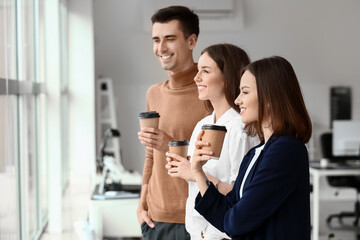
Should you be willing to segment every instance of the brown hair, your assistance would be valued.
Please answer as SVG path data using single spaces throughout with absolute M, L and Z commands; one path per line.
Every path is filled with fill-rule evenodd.
M 290 63 L 285 59 L 276 55 L 274 57 L 266 58 L 256 61 L 248 65 L 245 69 L 249 71 L 254 75 L 256 80 L 259 109 L 259 118 L 258 122 L 250 123 L 246 125 L 246 128 L 251 135 L 257 132 L 261 139 L 264 137 L 261 129 L 261 124 L 264 118 L 264 117 L 271 116 L 271 125 L 275 138 L 284 135 L 291 135 L 305 143 L 309 142 L 312 132 L 312 128 L 311 121 L 306 108 L 298 81 L 294 70 Z
M 186 39 L 193 34 L 195 34 L 198 39 L 199 31 L 199 19 L 197 15 L 192 11 L 188 8 L 183 6 L 168 6 L 170 7 L 163 8 L 157 11 L 151 18 L 152 24 L 156 23 L 157 22 L 162 23 L 166 23 L 173 20 L 178 20 L 180 24 L 180 27 L 183 32 L 185 39 Z
M 208 47 L 204 49 L 201 53 L 201 55 L 206 52 L 214 60 L 221 71 L 224 77 L 224 86 L 225 96 L 227 101 L 232 108 L 239 112 L 239 107 L 233 102 L 239 94 L 240 90 L 239 91 L 240 79 L 242 74 L 243 68 L 249 64 L 250 60 L 246 52 L 242 49 L 234 45 L 230 44 L 216 44 Z M 210 101 L 207 99 L 206 104 L 207 108 L 212 107 Z

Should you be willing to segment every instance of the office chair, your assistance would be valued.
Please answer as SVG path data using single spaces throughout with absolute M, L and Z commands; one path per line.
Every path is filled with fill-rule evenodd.
M 356 176 L 328 176 L 327 179 L 330 186 L 337 187 L 347 187 L 356 189 L 357 193 L 357 199 L 355 203 L 355 208 L 354 212 L 341 212 L 337 214 L 332 214 L 328 216 L 327 221 L 328 225 L 331 222 L 332 218 L 339 218 L 340 223 L 342 223 L 342 218 L 347 217 L 355 217 L 354 226 L 356 226 L 359 224 L 360 212 L 360 203 L 358 198 L 360 191 L 360 177 Z M 345 163 L 346 160 L 356 160 L 360 159 L 360 156 L 333 156 L 332 151 L 332 133 L 325 133 L 320 136 L 322 156 L 327 159 L 331 162 Z

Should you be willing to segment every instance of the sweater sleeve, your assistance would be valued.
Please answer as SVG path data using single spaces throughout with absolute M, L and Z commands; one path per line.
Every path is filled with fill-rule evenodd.
M 278 141 L 280 142 L 274 142 L 265 153 L 253 177 L 250 171 L 248 178 L 250 182 L 244 188 L 243 196 L 240 200 L 236 200 L 241 183 L 241 179 L 237 179 L 236 184 L 233 189 L 226 197 L 221 195 L 213 186 L 209 187 L 203 197 L 198 195 L 195 206 L 196 210 L 221 231 L 225 232 L 230 236 L 240 236 L 255 230 L 275 212 L 286 200 L 294 190 L 301 176 L 305 172 L 299 169 L 306 169 L 306 165 L 307 153 L 304 145 L 292 142 Z
M 150 178 L 152 173 L 153 161 L 153 149 L 149 147 L 146 147 L 145 161 L 144 164 L 142 178 L 142 185 L 147 184 L 148 184 Z
M 153 162 L 153 149 L 149 147 L 146 147 L 145 154 L 145 158 L 142 176 L 142 187 L 143 189 L 147 189 L 147 186 L 149 182 L 150 178 L 152 174 Z M 143 205 L 146 210 L 147 208 L 146 200 L 147 196 L 147 190 L 145 191 L 143 191 L 142 194 L 140 201 L 142 201 L 139 203 Z M 146 103 L 146 107 L 147 111 L 150 111 L 149 96 L 149 91 L 148 89 Z

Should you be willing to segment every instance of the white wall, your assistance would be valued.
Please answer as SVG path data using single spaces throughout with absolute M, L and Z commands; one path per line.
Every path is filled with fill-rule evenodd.
M 81 173 L 90 174 L 95 171 L 95 97 L 94 90 L 95 86 L 94 75 L 94 45 L 93 38 L 94 34 L 93 29 L 93 5 L 92 0 L 78 0 L 74 1 L 68 1 L 68 36 L 69 82 L 69 146 L 70 172 L 75 173 Z
M 360 17 L 360 1 L 356 0 L 339 1 L 335 0 L 302 1 L 272 0 L 267 1 L 257 0 L 235 0 L 235 9 L 243 14 L 243 26 L 239 26 L 239 31 L 200 31 L 199 41 L 194 56 L 198 60 L 200 51 L 208 45 L 225 42 L 236 44 L 246 50 L 253 60 L 274 55 L 279 55 L 285 57 L 293 64 L 302 88 L 306 103 L 314 124 L 314 132 L 315 146 L 318 147 L 319 134 L 329 129 L 330 114 L 329 97 L 329 87 L 336 85 L 345 85 L 353 87 L 353 119 L 360 119 L 360 72 L 358 68 L 360 53 L 360 33 L 359 29 Z M 167 79 L 167 73 L 161 69 L 152 52 L 151 32 L 143 30 L 142 7 L 146 0 L 94 0 L 95 61 L 95 74 L 113 78 L 117 100 L 118 118 L 119 128 L 122 134 L 121 140 L 124 164 L 126 168 L 142 171 L 144 156 L 144 149 L 137 139 L 138 124 L 137 119 L 137 114 L 145 109 L 145 96 L 146 90 L 150 85 Z M 315 157 L 319 157 L 318 151 Z

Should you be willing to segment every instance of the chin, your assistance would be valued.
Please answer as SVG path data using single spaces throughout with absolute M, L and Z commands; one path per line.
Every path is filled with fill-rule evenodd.
M 166 65 L 162 65 L 162 68 L 165 70 L 172 70 Z
M 168 63 L 161 63 L 163 69 L 165 70 L 169 70 L 170 71 L 174 69 L 175 68 L 175 64 L 170 62 L 166 62 Z
M 245 118 L 242 116 L 241 115 L 241 120 L 244 124 L 248 124 L 250 122 L 245 119 L 247 118 Z
M 199 97 L 199 100 L 206 101 L 204 100 L 209 100 L 209 99 L 203 96 L 199 95 L 198 99 Z

